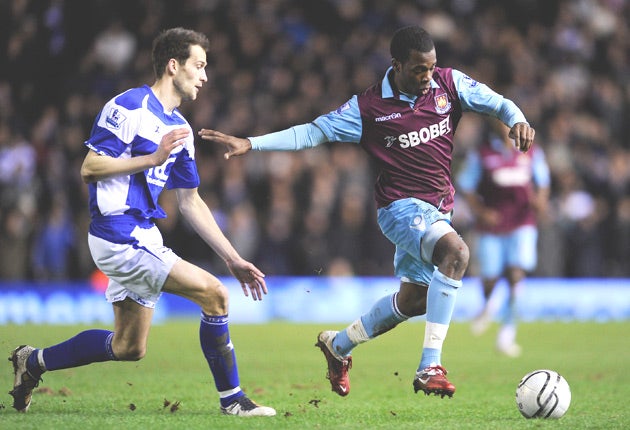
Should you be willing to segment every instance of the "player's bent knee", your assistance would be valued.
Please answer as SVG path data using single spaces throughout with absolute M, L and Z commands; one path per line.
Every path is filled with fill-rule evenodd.
M 428 228 L 421 241 L 421 258 L 428 263 L 433 263 L 436 244 L 445 236 L 450 233 L 457 233 L 448 221 L 440 220 L 434 223 Z
M 447 249 L 444 257 L 438 266 L 439 267 L 448 266 L 450 272 L 452 271 L 453 276 L 458 277 L 463 276 L 463 275 L 467 268 L 469 263 L 469 249 L 465 242 L 458 237 L 458 240 L 449 243 L 449 247 Z
M 452 252 L 454 261 L 456 261 L 458 265 L 460 265 L 465 269 L 468 265 L 470 257 L 470 253 L 469 248 L 465 242 L 460 239 L 458 244 L 454 248 Z
M 456 279 L 462 278 L 468 266 L 469 260 L 469 248 L 457 233 L 453 231 L 453 234 L 444 235 L 438 242 L 435 247 L 433 257 L 433 262 L 438 268 L 440 272 L 446 276 Z
M 138 361 L 145 357 L 146 353 L 146 347 L 142 346 L 135 345 L 131 345 L 120 349 L 114 350 L 114 354 L 118 360 L 123 361 Z
M 205 313 L 211 315 L 225 315 L 228 313 L 229 303 L 229 293 L 227 288 L 221 283 L 213 283 L 208 285 L 200 295 L 198 301 L 204 312 Z

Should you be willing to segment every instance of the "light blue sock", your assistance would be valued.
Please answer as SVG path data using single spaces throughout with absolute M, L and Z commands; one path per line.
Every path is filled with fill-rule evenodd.
M 517 311 L 517 307 L 518 297 L 522 289 L 522 282 L 518 282 L 518 283 L 514 285 L 509 287 L 508 294 L 504 307 L 503 313 L 500 321 L 502 325 L 507 326 L 516 326 L 518 318 Z
M 397 307 L 396 300 L 398 292 L 391 295 L 383 297 L 377 301 L 369 311 L 358 319 L 345 329 L 339 332 L 333 341 L 333 347 L 335 351 L 343 356 L 348 355 L 354 347 L 378 336 L 392 329 L 402 322 L 409 318 L 400 312 Z
M 500 321 L 502 325 L 515 325 L 516 321 L 516 302 L 511 296 L 506 302 L 503 308 Z
M 454 309 L 458 288 L 462 285 L 462 281 L 452 279 L 444 275 L 436 269 L 428 288 L 427 297 L 427 304 L 426 325 L 422 356 L 418 370 L 419 372 L 432 364 L 441 364 L 441 356 L 442 346 L 448 330 Z

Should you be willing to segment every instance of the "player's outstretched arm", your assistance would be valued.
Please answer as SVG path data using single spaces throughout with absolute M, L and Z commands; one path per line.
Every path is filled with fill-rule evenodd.
M 226 160 L 233 156 L 242 155 L 252 149 L 252 146 L 250 140 L 245 138 L 240 138 L 209 129 L 201 129 L 198 133 L 202 139 L 224 145 L 228 151 L 223 155 Z

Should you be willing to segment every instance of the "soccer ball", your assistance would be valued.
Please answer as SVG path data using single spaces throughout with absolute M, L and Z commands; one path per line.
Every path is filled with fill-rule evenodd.
M 541 369 L 526 374 L 520 381 L 516 390 L 516 404 L 521 414 L 526 418 L 560 418 L 565 414 L 569 407 L 571 400 L 571 393 L 570 388 L 566 380 L 559 374 L 553 370 Z

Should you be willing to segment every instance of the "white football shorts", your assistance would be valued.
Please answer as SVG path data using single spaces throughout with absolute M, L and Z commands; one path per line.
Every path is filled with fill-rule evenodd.
M 134 229 L 131 235 L 138 240 L 135 244 L 121 244 L 113 243 L 88 233 L 88 242 L 90 251 L 95 264 L 110 280 L 105 294 L 108 302 L 112 303 L 123 300 L 128 297 L 143 306 L 150 308 L 154 308 L 161 294 L 162 288 L 173 266 L 180 258 L 169 248 L 164 246 L 162 236 L 156 225 L 148 229 L 138 227 Z

